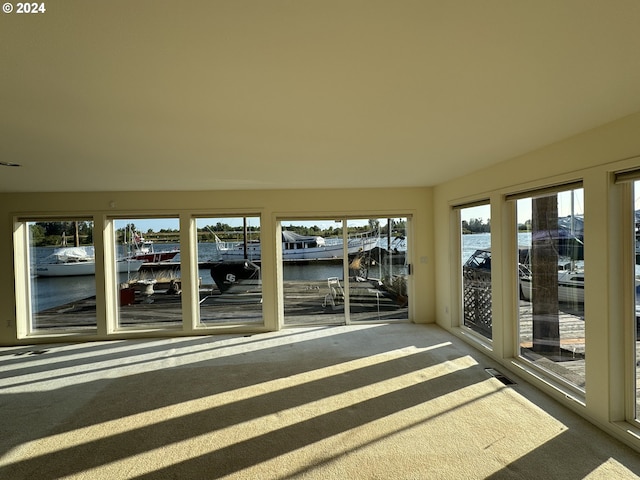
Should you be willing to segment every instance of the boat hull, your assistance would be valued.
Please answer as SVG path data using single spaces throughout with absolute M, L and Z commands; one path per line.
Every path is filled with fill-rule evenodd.
M 572 273 L 560 272 L 558 276 L 558 301 L 565 303 L 584 303 L 584 273 Z M 520 282 L 521 292 L 523 300 L 531 301 L 532 295 L 532 282 L 530 277 L 521 277 Z
M 212 278 L 222 294 L 234 286 L 242 283 L 247 280 L 260 280 L 260 267 L 249 261 L 243 260 L 225 260 L 204 265 L 209 268 Z
M 132 260 L 139 260 L 145 263 L 154 263 L 167 262 L 172 260 L 180 251 L 174 250 L 175 251 L 158 252 L 142 253 L 136 254 L 131 257 Z
M 42 264 L 36 267 L 36 275 L 44 277 L 82 276 L 87 275 L 95 275 L 95 262 L 91 261 L 85 262 L 72 262 L 62 263 Z M 118 273 L 133 272 L 137 272 L 144 262 L 141 260 L 122 260 L 117 262 L 117 269 Z
M 331 244 L 314 247 L 309 247 L 305 245 L 283 242 L 282 247 L 282 257 L 283 261 L 304 261 L 338 259 L 342 259 L 344 254 L 342 243 Z M 245 260 L 245 247 L 242 243 L 229 246 L 224 246 L 217 243 L 217 249 L 218 253 L 222 259 L 235 260 Z M 364 240 L 360 239 L 350 240 L 348 243 L 348 255 L 354 255 L 371 250 L 378 245 L 378 238 L 368 238 Z M 253 243 L 247 245 L 246 252 L 246 258 L 250 261 L 261 261 L 261 253 L 260 244 Z

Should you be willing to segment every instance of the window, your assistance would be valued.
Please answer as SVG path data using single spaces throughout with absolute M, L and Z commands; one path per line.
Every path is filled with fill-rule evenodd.
M 175 218 L 145 218 L 114 219 L 115 237 L 114 235 L 116 281 L 119 294 L 118 327 L 135 328 L 176 328 L 182 326 L 182 310 L 181 293 L 179 219 Z
M 398 218 L 356 219 L 347 219 L 347 231 L 349 247 L 349 322 L 408 320 L 409 289 L 408 284 L 409 280 L 408 217 Z
M 623 224 L 623 239 L 631 240 L 631 248 L 627 250 L 627 254 L 623 256 L 627 272 L 633 272 L 633 280 L 630 275 L 626 282 L 629 288 L 625 293 L 623 299 L 633 299 L 633 308 L 625 311 L 630 315 L 623 324 L 626 347 L 631 354 L 625 356 L 626 361 L 631 361 L 628 371 L 632 373 L 626 377 L 627 388 L 626 393 L 631 401 L 629 412 L 630 419 L 638 423 L 640 422 L 640 170 L 635 170 L 621 172 L 616 174 L 616 183 L 621 183 L 628 187 L 628 205 L 621 211 L 630 213 Z
M 490 206 L 489 203 L 460 208 L 460 220 L 462 267 L 462 299 L 463 325 L 491 340 L 492 335 L 491 252 L 491 237 Z
M 633 186 L 634 234 L 634 263 L 633 267 L 635 275 L 633 295 L 635 307 L 634 318 L 633 322 L 634 326 L 631 338 L 633 345 L 633 364 L 635 367 L 634 386 L 635 398 L 634 419 L 640 422 L 640 181 L 634 181 Z
M 96 263 L 93 242 L 93 222 L 89 219 L 79 219 L 43 219 L 39 221 L 29 221 L 25 223 L 28 237 L 28 272 L 29 332 L 35 332 L 45 330 L 85 331 L 96 332 Z
M 197 245 L 198 258 L 199 298 L 199 312 L 201 326 L 211 326 L 229 324 L 263 324 L 262 300 L 260 218 L 256 216 L 246 217 L 196 218 L 198 240 Z
M 347 219 L 281 220 L 284 317 L 285 325 L 314 324 L 339 324 L 355 322 L 401 320 L 408 319 L 409 290 L 408 285 L 409 270 L 407 240 L 407 217 L 395 218 L 351 218 Z
M 571 185 L 520 196 L 517 200 L 519 287 L 519 310 L 518 325 L 520 357 L 580 390 L 585 390 L 585 356 L 586 352 L 584 302 L 585 269 L 584 254 L 584 226 L 585 218 L 582 186 L 578 184 Z

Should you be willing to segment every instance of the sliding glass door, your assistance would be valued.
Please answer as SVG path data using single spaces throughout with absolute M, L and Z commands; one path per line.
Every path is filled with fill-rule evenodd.
M 407 218 L 351 218 L 338 220 L 325 218 L 310 220 L 281 220 L 282 246 L 281 266 L 283 274 L 284 325 L 327 324 L 340 324 L 369 321 L 407 320 L 409 299 L 408 277 L 409 271 L 407 240 Z
M 408 320 L 409 291 L 408 287 L 409 271 L 409 264 L 407 244 L 407 217 L 400 218 L 354 219 L 347 220 L 349 251 L 348 269 L 349 273 L 349 322 Z
M 345 310 L 344 244 L 342 240 L 343 222 L 325 218 L 312 220 L 281 220 L 282 240 L 282 256 L 280 260 L 283 275 L 284 325 L 329 324 L 342 324 L 346 323 Z

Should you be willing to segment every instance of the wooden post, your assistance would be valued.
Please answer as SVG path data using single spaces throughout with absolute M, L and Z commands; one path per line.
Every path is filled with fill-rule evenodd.
M 558 262 L 557 239 L 558 220 L 557 195 L 552 195 L 533 199 L 532 204 L 532 250 L 531 254 L 533 325 L 533 351 L 548 356 L 560 356 L 560 336 L 558 306 Z
M 246 217 L 243 217 L 243 239 L 244 255 L 244 259 L 247 260 L 248 258 L 248 248 L 247 241 L 248 243 L 247 234 L 247 221 Z
M 75 228 L 74 235 L 74 246 L 78 247 L 79 245 L 80 247 L 79 232 L 79 225 L 77 221 L 75 221 L 74 224 L 74 230 Z

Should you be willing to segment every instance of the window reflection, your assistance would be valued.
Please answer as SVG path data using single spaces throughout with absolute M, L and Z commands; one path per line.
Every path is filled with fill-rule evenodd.
M 462 271 L 462 283 L 463 325 L 484 336 L 488 339 L 492 339 L 492 305 L 491 282 L 491 239 L 490 204 L 460 209 L 461 226 L 461 242 L 463 266 Z
M 114 221 L 115 235 L 116 269 L 119 295 L 118 326 L 133 328 L 164 328 L 168 327 L 175 328 L 182 326 L 182 312 L 181 289 L 182 282 L 180 264 L 180 235 L 178 218 L 148 218 L 138 218 L 118 219 Z
M 584 212 L 582 187 L 544 195 L 521 199 L 517 203 L 519 254 L 519 293 L 520 297 L 519 322 L 520 356 L 581 389 L 585 388 L 584 364 L 586 347 L 585 341 L 584 292 L 585 279 L 584 266 Z
M 407 242 L 407 217 L 394 218 L 351 218 L 337 221 L 333 219 L 295 220 L 282 220 L 282 263 L 285 324 L 341 324 L 347 322 L 372 322 L 408 319 L 409 291 L 408 285 L 409 265 Z
M 51 220 L 28 222 L 30 268 L 29 281 L 31 313 L 31 330 L 55 329 L 96 331 L 96 306 L 95 255 L 93 243 L 93 222 L 85 219 Z
M 260 217 L 218 217 L 196 218 L 197 239 L 199 307 L 200 323 L 206 326 L 225 324 L 263 324 L 262 301 Z
M 634 213 L 635 262 L 634 264 L 635 278 L 634 287 L 635 309 L 635 316 L 633 338 L 634 345 L 635 385 L 635 419 L 640 421 L 640 197 L 640 181 L 635 181 L 633 185 Z

